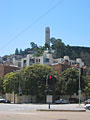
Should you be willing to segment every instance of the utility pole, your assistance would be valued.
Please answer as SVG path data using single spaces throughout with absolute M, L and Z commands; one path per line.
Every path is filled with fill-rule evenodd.
M 80 81 L 81 69 L 79 67 L 79 91 L 78 89 L 79 97 L 79 105 L 80 107 L 80 103 L 81 93 L 81 88 Z

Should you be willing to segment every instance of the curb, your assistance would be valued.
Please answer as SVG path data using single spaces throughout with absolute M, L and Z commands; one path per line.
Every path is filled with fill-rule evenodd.
M 52 109 L 37 109 L 37 111 L 46 111 L 47 113 L 47 111 L 60 112 L 86 112 L 86 110 L 82 109 L 84 110 L 60 110 L 54 109 L 56 110 Z

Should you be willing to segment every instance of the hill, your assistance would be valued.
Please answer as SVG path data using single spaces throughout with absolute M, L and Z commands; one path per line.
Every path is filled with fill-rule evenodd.
M 39 56 L 43 54 L 44 50 L 46 50 L 48 48 L 50 52 L 51 53 L 52 53 L 54 58 L 62 58 L 64 56 L 68 56 L 71 58 L 69 59 L 75 60 L 77 58 L 81 58 L 85 64 L 86 65 L 89 67 L 90 67 L 90 47 L 86 47 L 74 46 L 65 45 L 62 41 L 61 39 L 56 39 L 53 41 L 51 41 L 51 46 L 50 46 L 46 44 L 43 46 L 39 46 L 37 45 L 33 42 L 30 43 L 31 47 L 32 48 L 28 48 L 23 51 L 20 49 L 20 52 L 17 48 L 15 51 L 15 54 L 19 54 L 25 56 L 27 54 L 32 54 L 32 52 L 35 56 Z M 51 52 L 54 51 L 54 53 Z

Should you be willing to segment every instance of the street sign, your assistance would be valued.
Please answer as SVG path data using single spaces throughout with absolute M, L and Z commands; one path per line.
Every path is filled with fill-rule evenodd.
M 47 103 L 52 103 L 52 95 L 47 95 L 46 98 Z

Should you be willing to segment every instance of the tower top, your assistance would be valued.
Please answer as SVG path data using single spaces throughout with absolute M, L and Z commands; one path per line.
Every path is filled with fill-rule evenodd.
M 50 47 L 50 29 L 51 28 L 47 27 L 45 29 L 45 43 L 47 43 Z
M 50 28 L 48 27 L 45 28 L 46 31 L 50 31 Z

